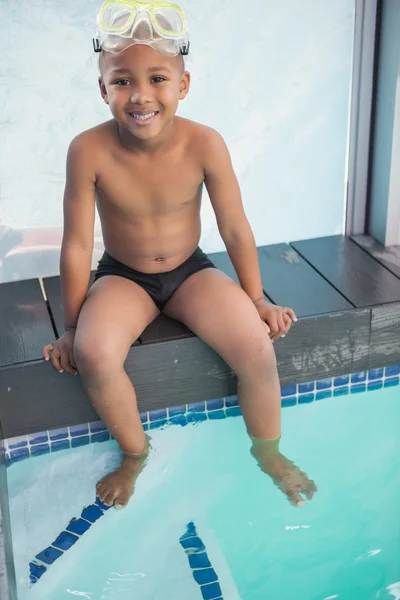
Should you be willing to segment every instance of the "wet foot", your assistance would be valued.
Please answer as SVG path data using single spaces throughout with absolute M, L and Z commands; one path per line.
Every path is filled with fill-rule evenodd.
M 118 509 L 125 507 L 128 503 L 130 498 L 133 494 L 136 481 L 139 475 L 145 466 L 148 455 L 148 450 L 141 455 L 132 455 L 124 454 L 122 458 L 121 465 L 114 471 L 105 476 L 96 486 L 97 495 L 103 504 L 110 506 L 114 505 Z
M 290 503 L 299 508 L 305 505 L 305 498 L 310 501 L 313 497 L 314 493 L 318 491 L 314 481 L 309 479 L 307 475 L 302 471 L 291 461 L 278 451 L 278 441 L 273 441 L 253 440 L 253 444 L 251 452 L 256 459 L 261 470 L 270 476 L 275 484 L 288 498 Z

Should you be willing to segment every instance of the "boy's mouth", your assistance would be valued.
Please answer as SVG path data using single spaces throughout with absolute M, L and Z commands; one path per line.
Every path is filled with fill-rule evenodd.
M 160 111 L 156 111 L 140 112 L 133 111 L 128 114 L 134 119 L 135 123 L 141 126 L 150 124 L 154 119 L 158 113 Z

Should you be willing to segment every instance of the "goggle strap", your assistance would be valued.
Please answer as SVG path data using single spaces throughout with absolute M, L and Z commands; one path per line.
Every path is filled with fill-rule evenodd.
M 94 51 L 96 53 L 102 52 L 100 51 L 102 50 L 99 38 L 94 38 L 92 39 Z

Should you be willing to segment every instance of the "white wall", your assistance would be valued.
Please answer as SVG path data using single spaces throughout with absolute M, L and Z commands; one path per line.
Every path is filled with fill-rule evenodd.
M 354 0 L 254 0 L 246 5 L 238 0 L 185 0 L 180 3 L 188 16 L 192 45 L 188 68 L 192 74 L 192 87 L 189 96 L 180 108 L 180 114 L 217 128 L 227 141 L 241 186 L 246 210 L 258 245 L 342 233 L 344 228 L 345 176 L 347 133 L 353 34 Z M 71 138 L 81 131 L 109 117 L 108 108 L 103 104 L 98 92 L 96 60 L 90 46 L 99 0 L 29 0 L 1 0 L 0 5 L 0 55 L 2 59 L 0 83 L 1 112 L 0 117 L 0 262 L 4 258 L 0 281 L 57 273 L 57 252 L 62 224 L 62 202 L 66 151 Z M 224 249 L 208 199 L 204 196 L 202 249 L 210 252 Z M 22 245 L 13 232 L 5 234 L 2 225 L 23 233 Z

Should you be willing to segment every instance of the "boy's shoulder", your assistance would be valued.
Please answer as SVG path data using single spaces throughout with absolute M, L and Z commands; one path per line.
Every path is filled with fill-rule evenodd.
M 207 142 L 214 139 L 221 139 L 222 136 L 214 129 L 208 126 L 195 121 L 190 120 L 182 117 L 176 117 L 185 133 L 192 139 L 196 139 L 200 142 Z
M 113 119 L 99 124 L 80 133 L 73 138 L 70 145 L 77 147 L 98 147 L 99 142 L 111 141 L 115 139 L 115 123 Z
M 220 155 L 227 148 L 224 140 L 221 134 L 216 130 L 206 125 L 193 121 L 179 117 L 177 117 L 180 127 L 182 136 L 184 139 L 188 148 L 203 162 L 207 163 L 214 160 L 216 156 Z

